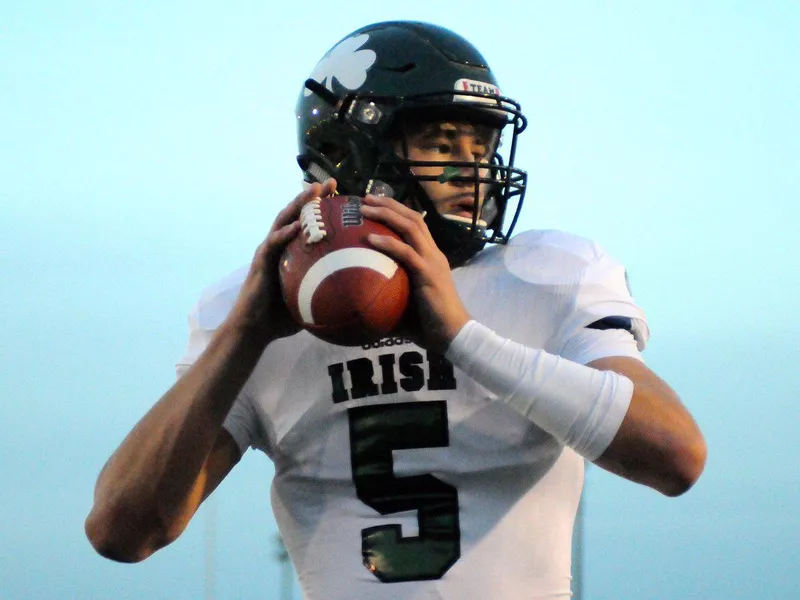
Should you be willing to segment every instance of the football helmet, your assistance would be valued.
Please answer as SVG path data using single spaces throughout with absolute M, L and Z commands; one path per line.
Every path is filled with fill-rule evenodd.
M 482 55 L 467 40 L 442 27 L 420 22 L 394 21 L 368 25 L 343 38 L 322 58 L 303 87 L 296 108 L 299 150 L 298 161 L 307 182 L 323 181 L 331 176 L 337 178 L 339 194 L 388 195 L 422 212 L 435 241 L 454 267 L 463 263 L 489 243 L 507 243 L 516 223 L 524 197 L 527 174 L 514 166 L 518 135 L 527 127 L 518 102 L 501 95 L 496 79 Z M 438 161 L 412 161 L 399 150 L 397 140 L 404 140 L 404 127 L 420 122 L 452 120 L 487 124 L 498 131 L 497 142 L 487 158 L 470 162 Z M 474 191 L 472 219 L 439 214 L 420 184 L 422 180 L 469 183 Z M 438 176 L 415 176 L 413 168 L 437 166 Z

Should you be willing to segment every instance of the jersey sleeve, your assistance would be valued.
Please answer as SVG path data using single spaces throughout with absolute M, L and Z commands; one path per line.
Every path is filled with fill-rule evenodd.
M 641 360 L 641 353 L 646 345 L 650 335 L 645 313 L 635 302 L 631 294 L 624 266 L 600 248 L 594 245 L 595 255 L 584 267 L 574 296 L 574 309 L 559 332 L 562 343 L 560 354 L 583 365 L 596 359 L 611 356 L 627 356 Z
M 200 320 L 200 307 L 199 303 L 191 311 L 188 318 L 189 335 L 185 349 L 182 355 L 178 360 L 176 364 L 176 375 L 178 379 L 185 373 L 203 352 L 212 338 L 216 328 L 210 329 L 202 326 Z
M 176 363 L 176 375 L 179 379 L 185 374 L 207 347 L 215 332 L 227 316 L 234 304 L 246 271 L 240 269 L 218 283 L 203 291 L 198 302 L 192 309 L 188 317 L 189 334 L 185 350 Z M 250 447 L 267 450 L 262 426 L 255 408 L 248 395 L 248 381 L 234 403 L 223 424 L 224 428 L 232 435 L 242 455 Z
M 256 406 L 249 397 L 245 388 L 243 392 L 239 394 L 222 426 L 232 435 L 242 456 L 248 448 L 260 449 L 268 455 L 270 453 L 259 417 Z
M 630 331 L 623 329 L 606 329 L 602 330 L 585 328 L 567 340 L 559 355 L 581 364 L 585 365 L 597 359 L 613 356 L 624 356 L 643 361 L 642 355 L 638 348 L 636 339 Z
M 183 354 L 177 362 L 177 373 L 179 377 L 192 365 L 207 346 L 214 333 L 227 317 L 235 303 L 242 285 L 247 273 L 247 268 L 240 268 L 216 283 L 203 290 L 198 301 L 192 309 L 189 315 L 189 337 Z

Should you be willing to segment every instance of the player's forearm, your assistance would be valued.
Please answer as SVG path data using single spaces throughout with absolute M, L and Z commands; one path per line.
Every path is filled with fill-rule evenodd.
M 455 365 L 528 419 L 583 456 L 611 471 L 654 488 L 668 495 L 677 495 L 688 489 L 698 477 L 705 461 L 705 445 L 694 422 L 671 390 L 638 360 L 624 357 L 599 360 L 585 366 L 498 336 L 480 324 L 471 321 L 454 339 L 446 355 Z
M 205 488 L 203 465 L 220 432 L 224 419 L 263 351 L 265 341 L 246 329 L 224 324 L 195 364 L 153 407 L 131 431 L 103 468 L 96 485 L 94 505 L 86 523 L 87 534 L 98 551 L 117 560 L 140 560 L 177 537 L 202 501 Z
M 602 455 L 594 462 L 605 469 L 631 480 L 652 487 L 669 496 L 677 496 L 688 490 L 699 478 L 705 465 L 707 451 L 704 438 L 698 426 L 677 395 L 670 387 L 641 363 L 616 357 L 593 361 L 592 367 L 622 373 L 634 382 L 634 393 L 629 407 L 616 435 Z

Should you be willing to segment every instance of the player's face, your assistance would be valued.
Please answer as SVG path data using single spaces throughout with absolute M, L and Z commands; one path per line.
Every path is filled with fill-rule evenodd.
M 496 146 L 498 134 L 497 130 L 483 125 L 460 122 L 431 122 L 406 131 L 406 146 L 407 158 L 412 161 L 455 162 L 484 163 L 488 166 Z M 462 177 L 475 178 L 474 166 L 458 168 L 455 172 L 452 167 L 434 166 L 416 166 L 411 169 L 414 175 L 440 177 L 444 180 L 421 181 L 420 184 L 440 214 L 458 216 L 472 220 L 475 199 L 475 184 L 471 181 L 448 181 L 447 177 L 453 173 Z M 482 203 L 490 184 L 479 184 L 478 202 Z M 488 177 L 489 168 L 479 168 L 481 178 Z

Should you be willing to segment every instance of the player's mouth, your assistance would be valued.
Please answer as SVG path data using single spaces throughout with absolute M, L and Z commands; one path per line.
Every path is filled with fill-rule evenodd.
M 456 201 L 447 212 L 447 214 L 469 219 L 472 220 L 475 207 L 475 199 L 472 193 L 463 194 L 456 198 Z
M 471 224 L 473 221 L 475 202 L 474 193 L 465 193 L 458 196 L 455 201 L 444 214 L 445 218 L 467 224 Z M 479 218 L 476 221 L 479 227 L 486 227 L 486 222 Z

